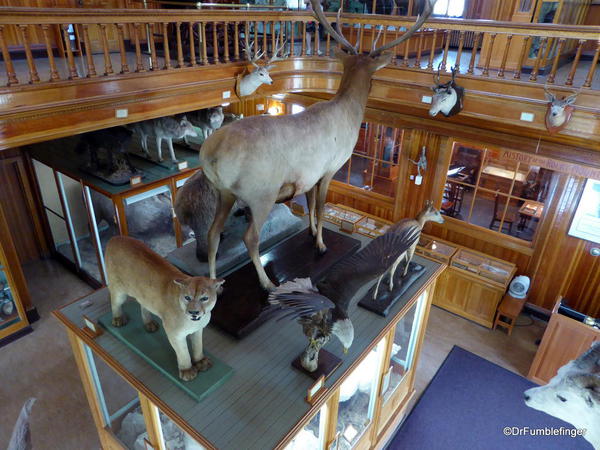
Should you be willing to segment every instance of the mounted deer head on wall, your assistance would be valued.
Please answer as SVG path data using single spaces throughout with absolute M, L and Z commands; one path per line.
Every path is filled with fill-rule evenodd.
M 216 215 L 208 236 L 209 258 L 209 269 L 211 276 L 216 274 L 216 255 L 223 226 L 236 199 L 242 200 L 251 210 L 251 222 L 244 236 L 244 241 L 258 274 L 261 285 L 266 289 L 274 289 L 274 285 L 261 265 L 258 246 L 261 229 L 274 203 L 287 201 L 300 194 L 306 194 L 309 207 L 310 230 L 316 238 L 316 246 L 321 253 L 327 251 L 322 236 L 324 206 L 329 185 L 334 175 L 349 159 L 357 142 L 374 73 L 388 64 L 392 58 L 392 52 L 384 52 L 409 39 L 426 21 L 432 12 L 435 0 L 426 0 L 424 13 L 416 19 L 416 23 L 400 37 L 378 48 L 373 47 L 369 54 L 360 54 L 341 33 L 340 11 L 337 20 L 339 32 L 334 29 L 325 16 L 318 0 L 311 0 L 313 11 L 319 23 L 343 49 L 335 53 L 344 67 L 337 93 L 331 100 L 317 103 L 294 115 L 249 117 L 219 129 L 206 140 L 199 153 L 204 172 L 219 194 L 220 199 Z
M 547 111 L 545 119 L 545 123 L 548 130 L 551 134 L 561 131 L 566 126 L 570 120 L 574 109 L 573 104 L 575 103 L 578 93 L 576 92 L 570 96 L 559 99 L 545 87 L 544 88 L 546 100 L 548 101 Z
M 273 62 L 283 59 L 283 57 L 276 56 L 284 49 L 286 42 L 285 40 L 281 46 L 277 47 L 274 49 L 272 58 L 264 65 L 260 65 L 258 62 L 264 55 L 264 51 L 258 54 L 256 53 L 253 54 L 251 50 L 255 42 L 252 42 L 248 45 L 244 46 L 244 52 L 250 62 L 255 68 L 251 73 L 238 75 L 236 86 L 236 92 L 239 98 L 253 94 L 257 90 L 260 85 L 265 84 L 271 85 L 273 80 L 271 78 L 269 72 L 274 66 Z M 279 42 L 279 36 L 278 36 L 276 46 Z
M 449 117 L 457 114 L 462 110 L 463 106 L 464 89 L 456 84 L 455 79 L 456 71 L 454 67 L 451 68 L 452 74 L 452 79 L 445 83 L 440 83 L 440 62 L 437 72 L 434 76 L 434 81 L 435 85 L 432 89 L 434 93 L 431 106 L 429 112 L 430 116 L 435 117 L 440 111 L 444 116 Z

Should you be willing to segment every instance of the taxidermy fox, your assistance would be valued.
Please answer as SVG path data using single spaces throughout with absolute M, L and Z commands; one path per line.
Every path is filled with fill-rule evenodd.
M 205 371 L 212 366 L 211 360 L 204 356 L 202 337 L 203 329 L 210 323 L 211 312 L 215 305 L 218 289 L 224 284 L 224 279 L 212 279 L 204 277 L 190 277 L 177 269 L 141 242 L 130 237 L 118 236 L 112 238 L 107 245 L 106 254 L 107 283 L 110 293 L 114 327 L 126 326 L 127 318 L 122 311 L 122 306 L 128 296 L 134 297 L 140 305 L 143 323 L 147 332 L 156 332 L 159 326 L 152 318 L 151 313 L 159 317 L 162 321 L 166 335 L 176 354 L 180 378 L 187 382 L 194 379 L 200 371 Z M 191 356 L 187 342 L 187 335 L 191 335 L 192 347 Z

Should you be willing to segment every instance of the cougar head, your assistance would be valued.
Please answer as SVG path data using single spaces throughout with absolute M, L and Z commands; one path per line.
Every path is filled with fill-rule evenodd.
M 211 312 L 216 303 L 218 291 L 225 281 L 224 279 L 213 279 L 201 277 L 190 277 L 179 279 L 173 281 L 179 289 L 179 305 L 181 309 L 190 320 L 197 321 L 201 319 L 207 314 Z

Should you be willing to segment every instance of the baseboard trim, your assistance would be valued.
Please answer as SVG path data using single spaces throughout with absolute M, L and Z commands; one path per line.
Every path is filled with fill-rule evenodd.
M 550 320 L 551 315 L 550 311 L 528 302 L 526 302 L 524 306 L 524 312 L 525 312 L 532 316 L 547 322 Z
M 33 328 L 29 325 L 12 334 L 2 339 L 0 339 L 0 348 L 32 332 Z

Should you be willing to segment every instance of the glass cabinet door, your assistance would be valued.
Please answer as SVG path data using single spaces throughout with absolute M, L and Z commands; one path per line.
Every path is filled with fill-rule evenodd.
M 324 448 L 326 429 L 327 405 L 324 405 L 314 417 L 305 425 L 285 448 L 285 450 L 316 450 Z
M 413 367 L 417 343 L 427 299 L 427 293 L 423 293 L 398 322 L 394 328 L 388 369 L 383 378 L 381 390 L 382 400 L 382 410 L 379 425 L 379 429 L 386 425 L 388 421 L 409 393 L 408 375 Z
M 384 338 L 377 345 L 356 368 L 341 385 L 338 409 L 337 426 L 336 430 L 339 434 L 337 449 L 346 450 L 356 447 L 368 428 L 373 418 L 382 361 L 386 347 L 386 339 Z
M 177 248 L 173 219 L 173 204 L 169 185 L 165 185 L 124 198 L 124 204 L 128 235 L 144 242 L 153 250 L 162 256 L 166 255 Z
M 0 253 L 0 339 L 28 325 L 27 319 L 25 317 L 23 309 L 15 294 L 11 288 L 6 270 Z

